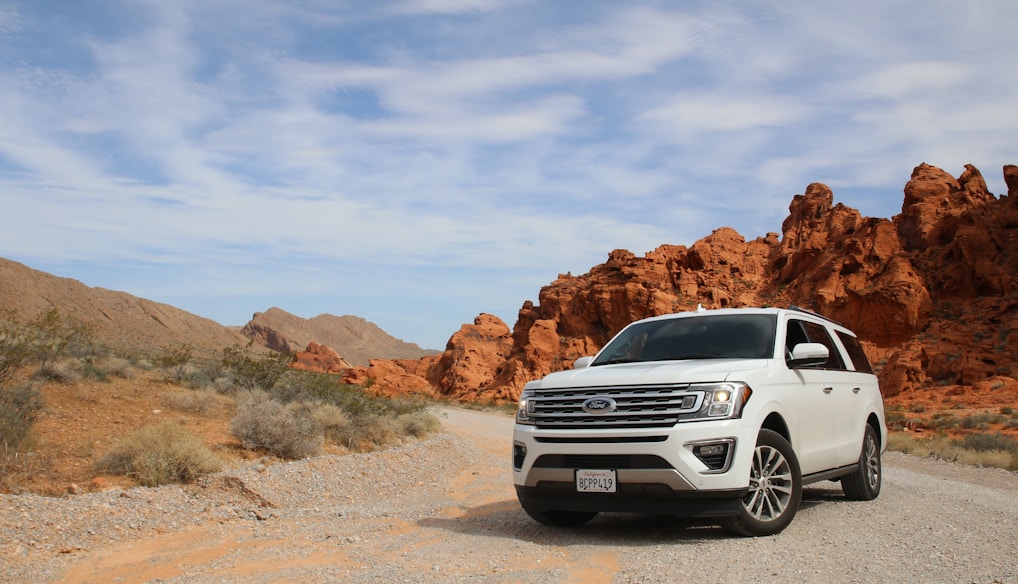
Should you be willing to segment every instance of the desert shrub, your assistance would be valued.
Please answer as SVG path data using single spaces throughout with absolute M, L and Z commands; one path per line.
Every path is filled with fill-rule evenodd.
M 971 434 L 961 439 L 952 439 L 945 435 L 937 435 L 930 437 L 920 437 L 904 432 L 892 432 L 888 438 L 888 449 L 922 457 L 930 456 L 944 460 L 977 466 L 1003 468 L 1011 470 L 1018 470 L 1018 443 L 1012 438 L 998 434 Z
M 340 443 L 351 449 L 368 451 L 394 444 L 399 442 L 402 436 L 399 423 L 392 417 L 381 416 L 374 414 L 364 414 L 355 418 L 352 423 L 345 428 L 345 432 L 339 439 Z
M 133 364 L 130 360 L 120 357 L 110 356 L 101 360 L 98 365 L 110 376 L 122 379 L 131 379 L 135 378 L 136 374 Z
M 314 420 L 320 427 L 325 438 L 331 442 L 340 444 L 344 442 L 344 437 L 349 430 L 351 423 L 351 419 L 343 409 L 331 404 L 321 404 L 311 410 L 311 415 Z
M 987 429 L 987 424 L 993 421 L 993 415 L 986 413 L 979 413 L 966 416 L 960 420 L 960 426 L 965 429 Z
M 238 401 L 238 411 L 231 423 L 231 433 L 239 439 L 245 448 L 266 450 L 279 457 L 289 459 L 299 459 L 318 454 L 323 446 L 324 434 L 323 429 L 311 414 L 313 406 L 304 402 L 285 404 L 270 398 L 266 394 L 251 393 Z
M 162 348 L 163 354 L 159 357 L 158 362 L 163 369 L 167 370 L 169 379 L 174 382 L 179 384 L 183 382 L 189 366 L 194 354 L 194 346 L 188 343 L 184 343 L 177 346 L 168 346 Z
M 1018 451 L 1018 441 L 1011 437 L 998 433 L 991 434 L 981 433 L 979 434 L 969 434 L 960 440 L 960 444 L 964 447 L 969 449 L 983 452 L 990 451 Z
M 206 411 L 217 395 L 214 390 L 204 389 L 192 390 L 186 389 L 176 391 L 172 391 L 161 396 L 161 401 L 165 407 L 194 414 L 201 414 Z
M 95 470 L 102 473 L 123 474 L 132 477 L 144 486 L 156 486 L 178 482 L 192 482 L 203 475 L 218 471 L 222 466 L 222 461 L 209 450 L 200 439 L 183 426 L 174 422 L 168 421 L 159 424 L 141 428 L 115 444 L 111 450 L 96 462 Z
M 961 420 L 956 416 L 952 414 L 947 414 L 937 413 L 928 424 L 928 427 L 933 430 L 940 431 L 958 428 L 961 424 Z
M 33 379 L 64 384 L 66 385 L 76 383 L 81 380 L 82 377 L 80 369 L 75 361 L 71 360 L 62 360 L 60 361 L 52 361 L 42 364 L 32 375 Z
M 287 371 L 294 355 L 287 353 L 271 352 L 258 357 L 253 356 L 248 348 L 236 346 L 224 349 L 221 362 L 225 368 L 229 370 L 235 384 L 243 390 L 259 390 L 270 391 Z
M 25 444 L 30 432 L 32 424 L 43 408 L 44 404 L 41 392 L 35 387 L 31 385 L 9 385 L 0 387 L 0 444 L 6 452 L 19 452 Z
M 96 361 L 90 360 L 82 361 L 78 369 L 81 376 L 85 379 L 107 383 L 111 381 L 111 378 L 108 372 L 100 366 Z
M 336 405 L 340 402 L 332 398 L 339 383 L 336 376 L 325 373 L 302 370 L 297 370 L 288 368 L 270 391 L 274 398 L 285 403 L 300 401 L 316 401 Z
M 424 411 L 399 415 L 397 419 L 406 435 L 417 437 L 423 437 L 441 430 L 441 423 L 439 419 L 431 414 Z

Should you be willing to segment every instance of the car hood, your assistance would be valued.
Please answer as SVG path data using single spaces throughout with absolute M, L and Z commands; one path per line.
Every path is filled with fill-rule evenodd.
M 642 385 L 715 382 L 731 380 L 739 380 L 739 373 L 767 368 L 770 361 L 765 359 L 701 359 L 697 360 L 643 362 L 593 366 L 589 367 L 552 373 L 541 380 L 534 381 L 527 384 L 527 389 L 578 387 L 591 387 L 625 385 Z

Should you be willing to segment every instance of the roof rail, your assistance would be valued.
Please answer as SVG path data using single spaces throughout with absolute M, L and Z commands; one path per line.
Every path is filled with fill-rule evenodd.
M 787 307 L 790 310 L 804 313 L 812 315 L 823 319 L 835 324 L 839 326 L 844 326 L 843 324 L 829 317 L 823 315 L 815 311 L 795 305 L 791 305 Z

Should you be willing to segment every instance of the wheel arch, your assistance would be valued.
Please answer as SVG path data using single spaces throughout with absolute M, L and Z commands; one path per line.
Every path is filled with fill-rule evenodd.
M 872 427 L 876 435 L 879 446 L 884 447 L 884 442 L 885 432 L 881 426 L 880 418 L 874 413 L 870 413 L 867 418 L 866 422 L 868 426 Z
M 792 443 L 791 436 L 787 423 L 781 415 L 776 412 L 772 412 L 765 418 L 761 426 L 761 429 L 769 429 L 779 434 L 790 444 Z

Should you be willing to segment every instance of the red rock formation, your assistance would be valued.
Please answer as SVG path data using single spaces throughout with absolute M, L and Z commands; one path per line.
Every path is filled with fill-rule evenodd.
M 1018 372 L 1014 349 L 1018 339 L 1018 166 L 1003 168 L 1009 195 L 999 198 L 989 192 L 979 171 L 970 165 L 957 180 L 938 168 L 924 164 L 917 166 L 905 188 L 902 213 L 891 220 L 863 217 L 855 210 L 834 202 L 830 188 L 815 182 L 792 201 L 781 233 L 747 241 L 731 228 L 721 228 L 690 246 L 664 245 L 640 258 L 623 249 L 610 252 L 607 261 L 581 276 L 563 275 L 540 291 L 538 304 L 524 302 L 510 338 L 499 320 L 483 315 L 453 336 L 442 358 L 399 368 L 434 386 L 434 393 L 465 399 L 514 400 L 527 381 L 567 367 L 579 356 L 592 354 L 627 323 L 639 318 L 694 308 L 699 303 L 709 308 L 798 304 L 839 320 L 856 330 L 878 369 L 885 396 L 947 386 L 985 387 L 988 379 L 1013 379 Z M 373 361 L 370 369 L 351 372 L 349 379 L 374 379 L 376 388 L 393 379 L 393 372 Z
M 489 314 L 482 314 L 475 318 L 473 325 L 463 325 L 460 330 L 451 337 L 444 352 L 427 374 L 428 381 L 440 390 L 443 395 L 466 401 L 473 401 L 479 391 L 483 391 L 491 384 L 497 367 L 506 361 L 513 343 L 508 326 L 501 319 Z
M 339 374 L 352 366 L 346 360 L 330 347 L 313 342 L 308 344 L 306 350 L 294 353 L 293 360 L 290 367 L 295 369 L 328 373 L 333 374 Z

